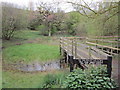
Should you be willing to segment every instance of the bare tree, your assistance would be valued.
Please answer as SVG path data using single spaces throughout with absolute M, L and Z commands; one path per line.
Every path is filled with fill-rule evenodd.
M 16 5 L 9 3 L 2 3 L 2 30 L 3 34 L 2 32 L 2 38 L 8 40 L 9 40 L 14 36 L 14 32 L 17 30 L 19 30 L 23 28 L 26 28 L 27 26 L 27 22 L 28 24 L 27 19 L 27 11 L 23 9 L 19 9 L 21 8 Z
M 112 16 L 111 14 L 107 19 L 106 17 L 106 21 L 114 16 L 120 12 L 120 10 L 118 10 L 118 5 L 119 7 L 118 3 L 120 2 L 102 2 L 98 1 L 100 2 L 95 2 L 91 1 L 91 3 L 85 2 L 85 0 L 79 0 L 79 2 L 69 2 L 67 3 L 71 3 L 76 11 L 78 11 L 80 14 L 89 18 L 95 18 L 95 17 L 103 14 L 107 14 L 108 12 L 112 12 Z
M 12 38 L 10 37 L 13 37 L 13 34 L 16 28 L 15 23 L 16 25 L 16 12 L 14 12 L 14 9 L 12 4 L 2 3 L 2 10 L 3 8 L 2 12 L 3 10 L 2 17 L 3 15 L 2 20 L 2 29 L 3 33 L 2 36 L 3 38 L 8 40 Z

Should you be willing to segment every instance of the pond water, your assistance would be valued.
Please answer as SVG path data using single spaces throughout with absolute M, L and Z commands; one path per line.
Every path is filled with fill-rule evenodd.
M 34 71 L 47 71 L 59 69 L 61 68 L 60 61 L 51 61 L 53 62 L 49 62 L 42 64 L 38 62 L 35 62 L 31 64 L 24 64 L 20 63 L 16 65 L 16 69 L 22 71 L 26 71 L 28 72 L 31 71 L 29 72 Z

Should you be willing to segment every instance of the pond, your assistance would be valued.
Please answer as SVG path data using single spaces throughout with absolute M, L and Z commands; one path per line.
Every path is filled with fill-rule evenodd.
M 37 71 L 47 71 L 59 69 L 61 68 L 60 61 L 61 60 L 57 61 L 53 61 L 44 63 L 36 62 L 29 64 L 19 63 L 14 65 L 14 68 L 20 71 L 30 72 Z

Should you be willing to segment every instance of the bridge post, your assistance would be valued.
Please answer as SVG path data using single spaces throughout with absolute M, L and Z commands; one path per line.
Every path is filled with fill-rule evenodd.
M 107 56 L 107 61 L 108 59 L 107 65 L 107 69 L 108 77 L 111 77 L 112 69 L 112 56 Z
M 62 55 L 62 38 L 60 38 L 60 45 L 59 43 L 60 49 L 60 55 Z
M 67 63 L 67 52 L 64 51 L 64 55 L 65 63 Z
M 77 56 L 77 38 L 75 38 L 74 42 L 75 40 L 75 59 Z
M 70 65 L 70 72 L 72 72 L 74 68 L 73 57 L 74 56 L 68 56 L 68 60 Z

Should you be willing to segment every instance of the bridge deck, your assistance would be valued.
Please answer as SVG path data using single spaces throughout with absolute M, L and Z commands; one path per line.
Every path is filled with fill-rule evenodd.
M 107 58 L 107 54 L 101 51 L 95 47 L 86 45 L 87 44 L 84 44 L 79 40 L 72 39 L 62 38 L 61 43 L 61 48 L 65 50 L 67 53 L 67 54 L 72 55 L 76 60 L 76 58 L 81 59 L 106 59 Z

